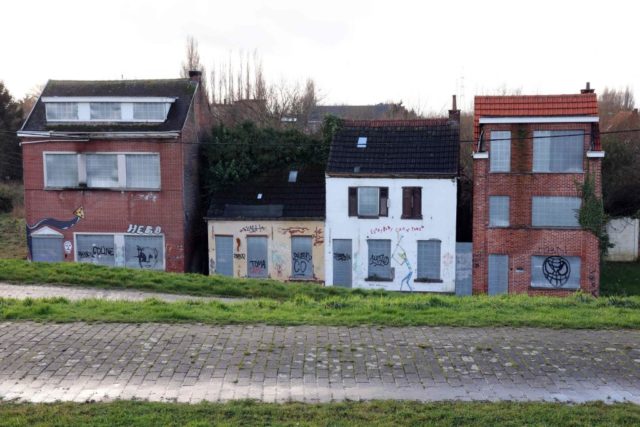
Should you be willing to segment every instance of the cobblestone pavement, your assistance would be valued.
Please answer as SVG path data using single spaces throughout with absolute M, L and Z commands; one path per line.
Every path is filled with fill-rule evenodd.
M 216 300 L 228 302 L 239 301 L 239 299 L 216 297 L 204 297 L 174 294 L 129 290 L 87 288 L 64 286 L 40 285 L 17 285 L 5 283 L 0 283 L 0 297 L 22 299 L 29 298 L 42 298 L 63 297 L 69 300 L 77 300 L 93 298 L 111 300 L 141 301 L 146 299 L 153 298 L 168 302 L 191 300 Z
M 195 402 L 203 400 L 220 401 L 249 398 L 278 402 L 291 400 L 313 402 L 350 399 L 474 400 L 629 401 L 640 403 L 640 331 L 555 330 L 527 328 L 480 328 L 412 327 L 407 328 L 298 326 L 294 327 L 139 324 L 40 324 L 28 322 L 0 322 L 0 398 L 32 401 L 136 399 Z

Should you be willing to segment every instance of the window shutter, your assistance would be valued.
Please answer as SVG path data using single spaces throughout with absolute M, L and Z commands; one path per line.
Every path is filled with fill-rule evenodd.
M 379 216 L 384 216 L 384 217 L 388 216 L 388 206 L 387 208 L 388 200 L 388 188 L 386 187 L 381 187 L 379 192 L 380 196 L 380 203 Z
M 413 196 L 411 187 L 403 187 L 403 200 L 402 204 L 403 208 L 402 214 L 402 218 L 410 218 L 412 215 L 412 196 Z
M 417 187 L 413 188 L 413 200 L 412 217 L 417 218 L 422 218 L 421 205 L 421 187 Z
M 351 216 L 357 216 L 357 187 L 349 187 L 348 194 L 348 215 Z

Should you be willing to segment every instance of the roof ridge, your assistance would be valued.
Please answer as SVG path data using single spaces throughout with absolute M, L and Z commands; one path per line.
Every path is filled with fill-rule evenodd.
M 348 119 L 343 122 L 345 126 L 352 127 L 414 127 L 438 125 L 443 125 L 448 123 L 449 119 L 444 117 L 440 118 L 418 119 L 386 119 L 364 120 L 358 120 Z

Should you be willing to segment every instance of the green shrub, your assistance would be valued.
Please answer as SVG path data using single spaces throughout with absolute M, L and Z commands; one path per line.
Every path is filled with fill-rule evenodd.
M 12 211 L 13 207 L 13 198 L 11 194 L 6 190 L 4 188 L 0 188 L 0 213 L 8 213 Z

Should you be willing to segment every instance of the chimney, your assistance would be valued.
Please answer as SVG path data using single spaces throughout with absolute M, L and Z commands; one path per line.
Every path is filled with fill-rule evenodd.
M 189 79 L 193 82 L 200 83 L 202 74 L 202 71 L 196 70 L 190 70 L 188 73 Z
M 581 89 L 580 93 L 583 94 L 594 93 L 594 89 L 591 89 L 590 86 L 590 82 L 586 82 L 586 87 L 585 89 Z
M 452 95 L 452 108 L 449 112 L 449 120 L 458 124 L 460 123 L 460 111 L 457 107 L 457 99 L 456 95 Z

